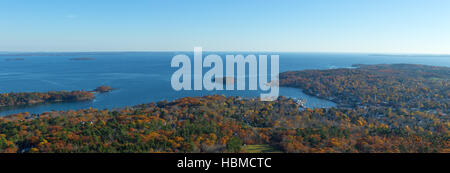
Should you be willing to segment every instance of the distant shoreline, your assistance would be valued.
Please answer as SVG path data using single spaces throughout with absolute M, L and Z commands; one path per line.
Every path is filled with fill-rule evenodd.
M 68 60 L 77 61 L 86 61 L 95 60 L 95 58 L 87 57 L 82 57 L 78 58 L 71 58 Z
M 269 53 L 288 53 L 311 54 L 364 54 L 370 56 L 388 56 L 411 57 L 420 57 L 424 56 L 441 57 L 450 57 L 450 52 L 449 54 L 435 53 L 382 53 L 360 52 L 313 52 L 291 51 L 263 51 L 265 50 L 257 51 L 236 51 L 232 50 L 228 51 L 217 50 L 217 51 L 214 50 L 204 51 L 205 52 L 211 52 L 224 53 L 228 52 L 239 53 L 262 53 L 260 52 Z M 193 51 L 189 50 L 183 50 L 161 51 L 156 51 L 149 50 L 147 51 L 89 51 L 85 52 L 83 51 L 73 52 L 69 51 L 65 52 L 44 52 L 46 51 L 38 52 L 0 52 L 0 56 L 72 56 L 75 54 L 80 54 L 95 55 L 100 54 L 104 55 L 105 54 L 128 53 L 163 53 L 184 52 L 188 53 Z

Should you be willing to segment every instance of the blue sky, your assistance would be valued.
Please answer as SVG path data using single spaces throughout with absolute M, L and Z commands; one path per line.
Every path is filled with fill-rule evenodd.
M 444 0 L 208 0 L 129 0 L 38 0 L 0 0 L 0 51 L 152 51 L 185 50 L 192 51 L 194 46 L 202 46 L 204 50 L 233 51 L 278 51 L 301 52 L 354 52 L 377 53 L 419 53 L 450 54 L 450 0 Z

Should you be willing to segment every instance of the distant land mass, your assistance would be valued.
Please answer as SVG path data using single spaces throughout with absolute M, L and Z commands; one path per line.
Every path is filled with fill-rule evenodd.
M 86 61 L 95 60 L 95 58 L 87 57 L 81 57 L 77 58 L 71 58 L 68 60 L 79 61 Z
M 432 57 L 450 57 L 450 55 L 448 54 L 369 54 L 369 56 L 384 56 L 401 57 L 425 57 L 423 56 Z
M 5 61 L 22 61 L 26 59 L 23 58 L 7 58 L 9 59 L 5 59 Z

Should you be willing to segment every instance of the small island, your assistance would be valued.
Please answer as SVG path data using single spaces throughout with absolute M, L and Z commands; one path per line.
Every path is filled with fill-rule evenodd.
M 97 87 L 94 91 L 94 92 L 103 93 L 109 92 L 113 90 L 114 89 L 109 86 L 101 86 Z

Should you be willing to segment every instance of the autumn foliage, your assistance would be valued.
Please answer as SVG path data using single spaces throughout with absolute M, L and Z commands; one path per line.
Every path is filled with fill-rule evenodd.
M 312 109 L 300 110 L 293 100 L 282 97 L 278 100 L 273 102 L 262 102 L 257 99 L 244 99 L 235 97 L 213 96 L 185 98 L 170 102 L 162 102 L 146 104 L 118 110 L 104 110 L 90 109 L 75 111 L 65 111 L 45 113 L 40 115 L 30 115 L 26 113 L 4 117 L 0 119 L 0 152 L 7 152 L 246 152 L 243 145 L 266 144 L 285 152 L 448 152 L 449 144 L 449 119 L 442 115 L 418 111 L 404 111 L 397 109 L 374 108 L 368 109 L 357 108 L 353 109 L 336 108 L 326 109 Z

